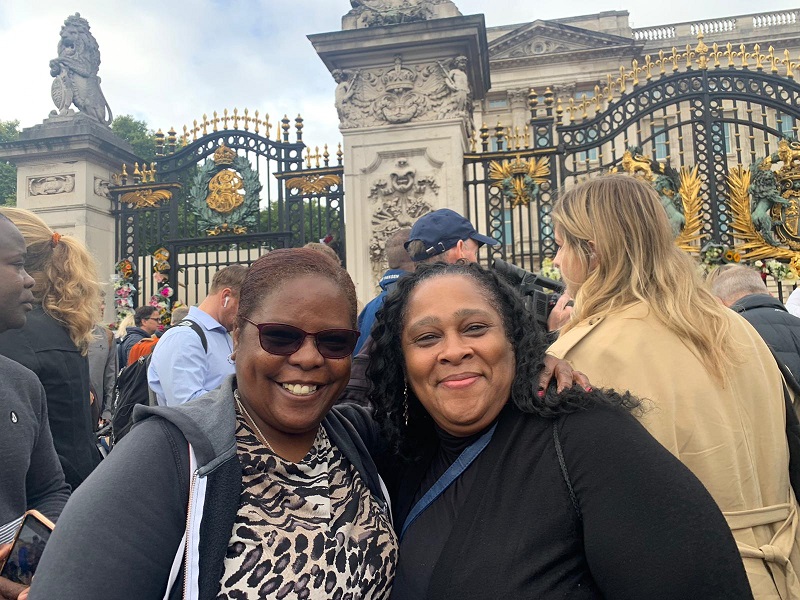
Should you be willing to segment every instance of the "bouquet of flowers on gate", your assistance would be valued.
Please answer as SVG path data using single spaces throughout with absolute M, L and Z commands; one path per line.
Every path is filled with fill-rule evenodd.
M 760 269 L 763 274 L 773 277 L 776 281 L 781 282 L 781 281 L 794 282 L 798 280 L 798 274 L 793 265 L 784 263 L 774 259 L 770 259 L 765 261 L 757 260 L 753 264 L 756 268 Z
M 721 265 L 728 264 L 739 264 L 741 261 L 741 254 L 733 248 L 713 241 L 705 244 L 700 251 L 700 268 L 702 273 L 706 274 Z
M 156 293 L 152 295 L 148 304 L 159 309 L 159 317 L 162 327 L 166 327 L 170 324 L 172 303 L 171 299 L 174 293 L 173 289 L 169 284 L 167 276 L 160 272 L 156 272 L 153 277 L 158 285 Z
M 559 269 L 553 265 L 553 259 L 549 258 L 545 258 L 542 262 L 540 273 L 542 276 L 556 281 L 561 281 L 562 279 L 561 273 Z
M 134 285 L 135 275 L 135 270 L 133 264 L 130 260 L 126 259 L 119 262 L 115 267 L 116 273 L 112 277 L 112 281 L 114 288 L 114 303 L 116 318 L 115 325 L 118 325 L 124 318 L 133 313 L 134 307 L 134 298 L 137 291 Z

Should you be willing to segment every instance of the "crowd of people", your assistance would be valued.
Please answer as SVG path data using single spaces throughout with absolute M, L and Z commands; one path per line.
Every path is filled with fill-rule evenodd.
M 0 383 L 3 387 L 0 444 L 7 458 L 0 470 L 0 562 L 27 510 L 35 509 L 56 523 L 29 588 L 0 576 L 0 599 L 43 599 L 474 598 L 800 599 L 797 492 L 800 487 L 800 426 L 795 409 L 800 371 L 800 320 L 770 295 L 758 273 L 742 266 L 721 269 L 702 282 L 693 261 L 675 246 L 665 211 L 652 187 L 628 175 L 610 175 L 578 185 L 561 195 L 552 213 L 564 290 L 543 332 L 516 289 L 498 273 L 477 264 L 482 246 L 498 244 L 453 210 L 435 210 L 387 239 L 388 270 L 380 281 L 381 293 L 359 312 L 354 283 L 328 247 L 272 250 L 247 267 L 233 264 L 216 272 L 207 297 L 160 335 L 154 307 L 140 307 L 116 338 L 97 323 L 102 294 L 87 249 L 22 209 L 0 209 Z M 149 394 L 133 414 L 134 425 L 101 461 L 96 429 L 114 416 L 114 374 L 140 365 Z

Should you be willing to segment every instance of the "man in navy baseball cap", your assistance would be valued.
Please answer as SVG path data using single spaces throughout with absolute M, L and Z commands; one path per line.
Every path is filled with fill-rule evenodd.
M 473 226 L 467 219 L 450 209 L 440 209 L 421 216 L 412 227 L 409 241 L 405 243 L 405 247 L 414 262 L 443 262 L 454 263 L 461 258 L 471 262 L 477 262 L 477 252 L 482 245 L 487 244 L 492 246 L 497 245 L 498 241 L 477 232 Z

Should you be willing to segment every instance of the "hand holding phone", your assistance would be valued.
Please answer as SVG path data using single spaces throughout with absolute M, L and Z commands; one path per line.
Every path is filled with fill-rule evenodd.
M 52 522 L 36 510 L 26 512 L 13 543 L 0 571 L 0 577 L 14 583 L 29 586 L 34 575 L 46 543 L 54 526 Z
M 29 587 L 16 583 L 10 581 L 4 578 L 0 577 L 0 600 L 26 600 Z M 13 544 L 4 544 L 0 546 L 0 565 L 5 561 L 11 550 Z

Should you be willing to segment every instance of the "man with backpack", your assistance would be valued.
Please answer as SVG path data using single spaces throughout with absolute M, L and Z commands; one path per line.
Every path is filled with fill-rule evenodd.
M 148 384 L 155 394 L 159 405 L 176 406 L 201 395 L 219 386 L 225 376 L 234 372 L 234 365 L 229 359 L 233 349 L 233 343 L 229 332 L 233 329 L 238 308 L 240 288 L 248 268 L 241 265 L 230 265 L 217 272 L 213 277 L 209 294 L 198 307 L 191 307 L 185 320 L 178 326 L 170 328 L 162 337 L 154 349 L 148 371 Z
M 137 307 L 134 316 L 134 320 L 135 326 L 126 328 L 126 334 L 120 343 L 118 351 L 118 361 L 120 368 L 128 364 L 129 353 L 134 344 L 145 338 L 153 336 L 158 329 L 160 322 L 158 315 L 158 308 L 148 305 Z

